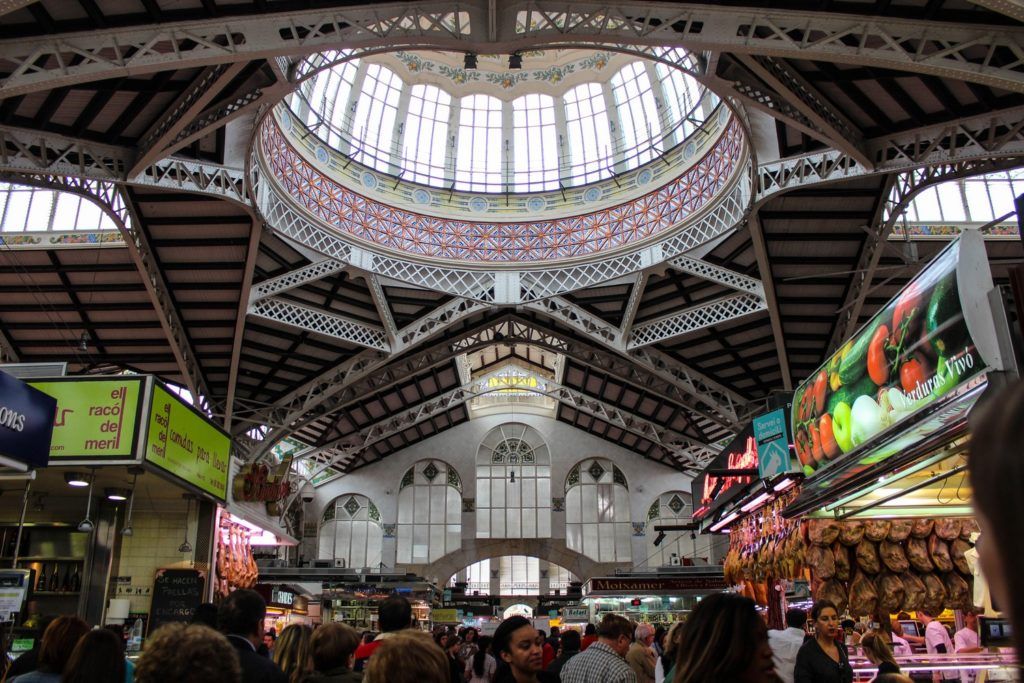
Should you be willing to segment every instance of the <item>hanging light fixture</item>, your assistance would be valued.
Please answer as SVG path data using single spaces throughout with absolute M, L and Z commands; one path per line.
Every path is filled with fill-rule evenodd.
M 133 536 L 132 517 L 134 498 L 138 476 L 143 470 L 139 467 L 131 467 L 127 469 L 133 476 L 132 484 L 126 517 L 125 525 L 121 531 L 121 535 L 129 537 Z
M 87 501 L 87 507 L 84 519 L 77 526 L 78 531 L 83 532 L 91 532 L 94 528 L 94 523 L 89 519 L 91 508 L 91 500 L 93 488 L 94 476 L 94 472 L 92 472 L 89 477 Z
M 178 552 L 185 553 L 191 553 L 193 549 L 188 540 L 188 527 L 191 510 L 191 506 L 192 494 L 183 494 L 183 496 L 187 502 L 186 518 L 184 528 L 185 530 L 183 543 L 178 548 Z
M 89 348 L 90 337 L 87 331 L 83 331 L 80 336 L 78 343 L 78 351 L 83 352 L 88 352 Z
M 469 70 L 477 69 L 478 65 L 477 60 L 477 55 L 474 53 L 466 53 L 464 57 L 464 69 Z
M 508 65 L 509 69 L 517 70 L 522 69 L 523 63 L 523 59 L 522 54 L 518 52 L 513 52 L 509 57 Z
M 66 472 L 64 475 L 65 482 L 70 486 L 78 488 L 89 486 L 92 478 L 87 474 L 79 472 Z

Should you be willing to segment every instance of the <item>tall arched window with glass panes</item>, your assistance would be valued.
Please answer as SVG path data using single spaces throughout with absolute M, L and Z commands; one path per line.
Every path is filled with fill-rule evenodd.
M 551 534 L 551 501 L 550 478 L 551 461 L 548 446 L 537 430 L 525 424 L 512 422 L 500 425 L 487 434 L 478 448 L 476 509 L 477 519 L 476 538 L 549 538 Z
M 407 470 L 400 481 L 398 507 L 397 544 L 397 562 L 404 564 L 421 564 L 435 561 L 461 546 L 462 483 L 458 472 L 448 464 L 440 460 L 429 459 L 418 462 Z
M 647 543 L 646 562 L 648 568 L 674 564 L 685 564 L 687 560 L 697 560 L 698 542 L 691 537 L 697 535 L 687 531 L 666 532 L 666 536 L 662 543 L 655 547 L 654 541 L 660 535 L 653 529 L 657 526 L 679 526 L 691 523 L 693 510 L 690 494 L 682 491 L 668 491 L 658 496 L 652 503 L 648 510 L 646 522 L 646 539 Z
M 359 494 L 351 493 L 340 496 L 329 503 L 325 508 L 322 516 L 318 533 L 318 558 L 331 560 L 342 559 L 347 567 L 361 567 L 380 568 L 383 534 L 380 514 L 375 504 L 368 498 Z
M 631 531 L 628 483 L 623 472 L 609 460 L 604 458 L 589 458 L 574 466 L 570 471 L 565 482 L 566 543 L 569 548 L 600 562 L 631 562 Z

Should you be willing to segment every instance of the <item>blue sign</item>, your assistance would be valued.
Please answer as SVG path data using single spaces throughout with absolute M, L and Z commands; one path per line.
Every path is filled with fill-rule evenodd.
M 753 423 L 754 437 L 757 445 L 759 477 L 764 480 L 771 479 L 777 475 L 794 471 L 791 455 L 790 444 L 787 426 L 788 418 L 784 409 L 779 409 L 772 412 L 754 418 Z
M 0 455 L 25 463 L 32 468 L 44 467 L 48 464 L 50 446 L 57 403 L 56 399 L 10 375 L 0 371 Z

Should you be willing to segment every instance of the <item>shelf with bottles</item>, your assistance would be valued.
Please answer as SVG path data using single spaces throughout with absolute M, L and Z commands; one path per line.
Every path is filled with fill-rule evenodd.
M 76 596 L 81 592 L 82 582 L 83 560 L 79 559 L 67 559 L 42 558 L 19 560 L 18 566 L 32 570 L 31 579 L 31 595 L 61 595 Z

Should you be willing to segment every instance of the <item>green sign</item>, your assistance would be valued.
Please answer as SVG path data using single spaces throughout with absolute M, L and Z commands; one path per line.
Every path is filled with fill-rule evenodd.
M 148 431 L 145 450 L 145 460 L 188 482 L 222 500 L 226 499 L 230 450 L 230 437 L 212 424 L 203 416 L 158 384 L 154 384 L 153 397 L 148 420 Z
M 113 379 L 70 378 L 57 380 L 31 381 L 30 385 L 58 399 L 50 448 L 51 464 L 63 459 L 134 459 L 144 377 L 125 377 Z

